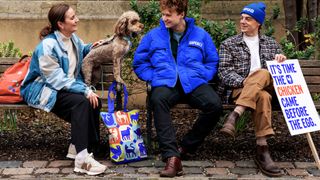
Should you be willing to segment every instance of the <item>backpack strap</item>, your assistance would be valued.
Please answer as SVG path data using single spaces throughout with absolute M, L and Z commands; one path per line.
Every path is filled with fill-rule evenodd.
M 23 55 L 19 60 L 19 62 L 23 61 L 27 61 L 31 59 L 31 56 L 27 55 Z

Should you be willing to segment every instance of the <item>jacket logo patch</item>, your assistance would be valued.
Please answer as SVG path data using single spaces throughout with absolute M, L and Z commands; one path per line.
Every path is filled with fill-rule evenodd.
M 201 47 L 203 46 L 203 43 L 196 41 L 189 41 L 189 45 L 193 45 Z

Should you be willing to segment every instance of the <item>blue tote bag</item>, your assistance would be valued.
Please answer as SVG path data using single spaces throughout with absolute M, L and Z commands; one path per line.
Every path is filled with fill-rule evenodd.
M 111 93 L 116 94 L 116 82 L 113 82 L 109 88 L 108 97 L 108 112 L 100 112 L 101 117 L 109 132 L 110 157 L 113 162 L 118 163 L 125 163 L 142 160 L 142 159 L 147 158 L 146 148 L 144 144 L 139 123 L 138 124 L 139 114 L 139 110 L 133 110 L 129 111 L 127 110 L 128 94 L 126 87 L 123 84 L 124 99 L 123 110 L 119 111 L 115 111 L 114 105 L 115 99 L 111 97 Z

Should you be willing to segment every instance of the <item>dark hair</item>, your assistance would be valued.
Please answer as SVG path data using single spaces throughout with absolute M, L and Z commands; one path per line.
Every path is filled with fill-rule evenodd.
M 59 30 L 58 23 L 58 21 L 63 22 L 65 21 L 65 15 L 68 10 L 69 10 L 70 6 L 67 4 L 56 4 L 51 7 L 48 13 L 48 19 L 50 24 L 44 27 L 41 31 L 39 35 L 40 40 L 41 40 L 49 34 L 54 32 L 55 30 Z
M 163 10 L 168 8 L 172 8 L 176 10 L 178 14 L 181 14 L 183 12 L 185 13 L 185 17 L 186 16 L 188 8 L 188 0 L 160 0 L 160 9 Z

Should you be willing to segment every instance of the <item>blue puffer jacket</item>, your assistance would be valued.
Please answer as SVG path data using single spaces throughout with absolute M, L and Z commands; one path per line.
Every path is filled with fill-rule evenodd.
M 145 35 L 138 47 L 134 55 L 133 68 L 138 77 L 143 80 L 151 83 L 152 87 L 164 86 L 171 87 L 175 86 L 179 77 L 185 93 L 189 93 L 199 86 L 206 83 L 216 75 L 219 61 L 218 53 L 217 53 L 216 48 L 209 34 L 203 29 L 194 25 L 194 19 L 185 17 L 185 20 L 187 24 L 186 32 L 178 46 L 176 62 L 172 54 L 170 44 L 170 34 L 162 19 L 160 21 L 160 26 L 153 29 Z
M 53 32 L 55 33 L 50 34 L 43 39 L 36 48 L 32 55 L 32 58 L 28 73 L 22 83 L 21 94 L 24 100 L 30 106 L 44 110 L 48 112 L 52 110 L 56 101 L 57 92 L 60 90 L 64 90 L 70 92 L 82 94 L 86 96 L 90 89 L 84 82 L 80 71 L 83 58 L 90 50 L 92 44 L 84 45 L 83 43 L 74 33 L 71 38 L 76 48 L 77 56 L 78 57 L 74 78 L 70 78 L 67 76 L 69 67 L 69 61 L 67 51 L 62 41 L 62 38 L 58 31 Z

